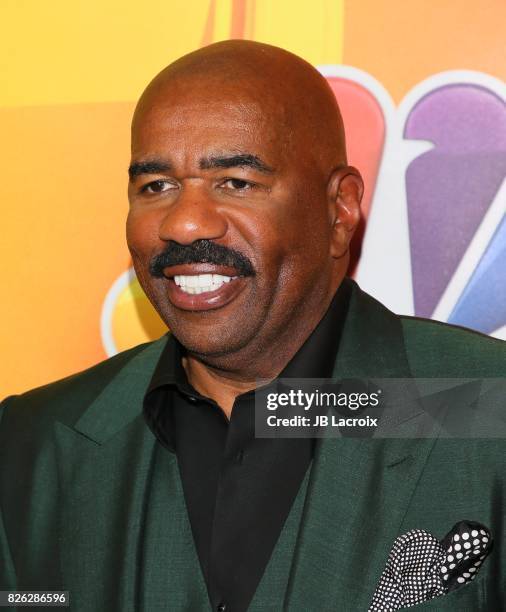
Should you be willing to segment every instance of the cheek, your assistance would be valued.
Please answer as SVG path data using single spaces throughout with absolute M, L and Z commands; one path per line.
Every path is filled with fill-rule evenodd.
M 299 191 L 297 207 L 296 231 L 296 240 L 299 256 L 306 258 L 308 263 L 312 261 L 321 263 L 322 259 L 326 259 L 329 255 L 330 249 L 331 226 L 324 192 L 320 193 L 313 192 L 308 188 Z
M 143 259 L 160 248 L 161 242 L 158 236 L 158 223 L 157 216 L 146 211 L 140 212 L 139 210 L 131 209 L 127 217 L 126 226 L 126 234 L 127 244 L 131 254 L 134 259 Z
M 277 276 L 287 273 L 299 275 L 308 267 L 312 270 L 322 266 L 329 256 L 330 234 L 328 213 L 321 200 L 307 188 L 300 188 L 297 193 L 292 190 L 279 193 L 269 204 L 254 212 L 249 211 L 249 215 L 237 215 L 231 224 L 237 224 L 256 257 L 257 267 L 270 277 L 271 281 Z
M 127 243 L 132 259 L 137 278 L 148 298 L 155 307 L 159 300 L 160 293 L 159 280 L 153 278 L 149 272 L 149 266 L 152 256 L 161 250 L 156 221 L 152 215 L 145 212 L 140 213 L 138 210 L 131 209 L 127 217 L 126 224 L 126 235 Z
M 298 200 L 289 204 L 277 221 L 277 233 L 276 240 L 282 253 L 286 260 L 297 266 L 308 267 L 320 266 L 329 255 L 330 241 L 330 232 L 329 221 L 327 212 L 320 201 L 315 201 L 314 194 L 307 194 L 303 192 L 299 194 Z

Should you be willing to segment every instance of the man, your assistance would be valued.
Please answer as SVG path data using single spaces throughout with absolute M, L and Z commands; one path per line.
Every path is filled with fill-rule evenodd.
M 495 545 L 475 582 L 422 605 L 423 610 L 499 610 L 504 600 L 504 491 L 504 444 L 499 440 L 255 438 L 254 391 L 260 382 L 284 378 L 504 377 L 506 358 L 504 343 L 464 330 L 427 321 L 395 316 L 345 278 L 363 187 L 359 171 L 347 165 L 342 122 L 334 96 L 323 78 L 303 60 L 281 49 L 253 42 L 227 41 L 193 52 L 170 65 L 151 82 L 138 103 L 133 120 L 127 240 L 140 284 L 173 334 L 122 353 L 82 373 L 3 402 L 0 429 L 1 466 L 0 589 L 69 590 L 72 610 L 269 611 L 368 610 L 395 537 L 418 528 L 442 538 L 458 520 L 471 519 L 489 527 Z

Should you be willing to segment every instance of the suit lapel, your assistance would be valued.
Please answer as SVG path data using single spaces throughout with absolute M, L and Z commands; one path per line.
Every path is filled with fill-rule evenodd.
M 57 424 L 55 430 L 57 447 L 61 496 L 61 516 L 60 539 L 63 582 L 70 592 L 78 593 L 86 601 L 75 602 L 81 610 L 134 610 L 137 593 L 137 547 L 144 516 L 143 502 L 149 483 L 154 438 L 148 429 L 134 421 L 106 443 L 98 445 L 63 425 Z
M 318 440 L 286 602 L 287 609 L 366 610 L 385 564 L 390 549 L 399 532 L 417 481 L 434 443 L 434 439 L 356 439 L 344 438 Z M 365 295 L 354 285 L 334 372 L 334 378 L 411 378 L 403 340 L 400 320 L 373 299 Z M 404 436 L 415 430 L 419 420 L 423 420 L 423 413 L 414 406 L 407 426 L 403 425 Z
M 150 344 L 124 367 L 120 371 L 88 408 L 73 426 L 74 430 L 97 444 L 103 444 L 128 425 L 142 413 L 143 403 L 143 398 L 160 355 L 167 341 L 167 335 Z
M 55 423 L 55 434 L 59 471 L 59 488 L 61 492 L 61 552 L 63 581 L 67 589 L 87 599 L 76 602 L 80 610 L 118 609 L 124 611 L 135 610 L 138 595 L 139 547 L 145 516 L 145 501 L 151 477 L 155 445 L 155 438 L 144 422 L 142 414 L 142 399 L 161 351 L 166 341 L 165 336 L 135 356 L 116 376 L 89 407 L 73 427 L 68 424 Z

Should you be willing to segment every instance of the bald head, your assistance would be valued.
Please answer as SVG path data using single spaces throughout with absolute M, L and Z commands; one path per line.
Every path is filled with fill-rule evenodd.
M 347 164 L 343 123 L 335 97 L 327 82 L 316 69 L 303 59 L 281 48 L 252 41 L 228 40 L 202 48 L 182 57 L 162 70 L 150 83 L 139 100 L 134 116 L 133 125 L 134 134 L 137 125 L 154 106 L 162 106 L 176 96 L 184 94 L 196 101 L 200 100 L 211 105 L 215 99 L 228 113 L 232 105 L 247 112 L 256 111 L 267 121 L 276 126 L 276 137 L 284 142 L 287 149 L 299 157 L 307 157 L 309 163 L 316 163 L 324 174 L 337 166 Z

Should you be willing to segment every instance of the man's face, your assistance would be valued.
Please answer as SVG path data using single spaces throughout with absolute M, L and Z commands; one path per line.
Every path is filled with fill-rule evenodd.
M 187 84 L 175 84 L 151 97 L 137 112 L 133 129 L 131 179 L 129 187 L 130 208 L 127 223 L 127 241 L 140 283 L 162 318 L 180 341 L 192 352 L 203 355 L 220 355 L 234 352 L 259 341 L 271 342 L 312 304 L 318 306 L 328 293 L 332 270 L 329 248 L 331 227 L 326 199 L 325 179 L 310 161 L 310 156 L 285 120 L 285 112 L 271 100 L 259 101 L 250 95 L 237 93 L 237 88 L 207 88 L 191 81 Z

